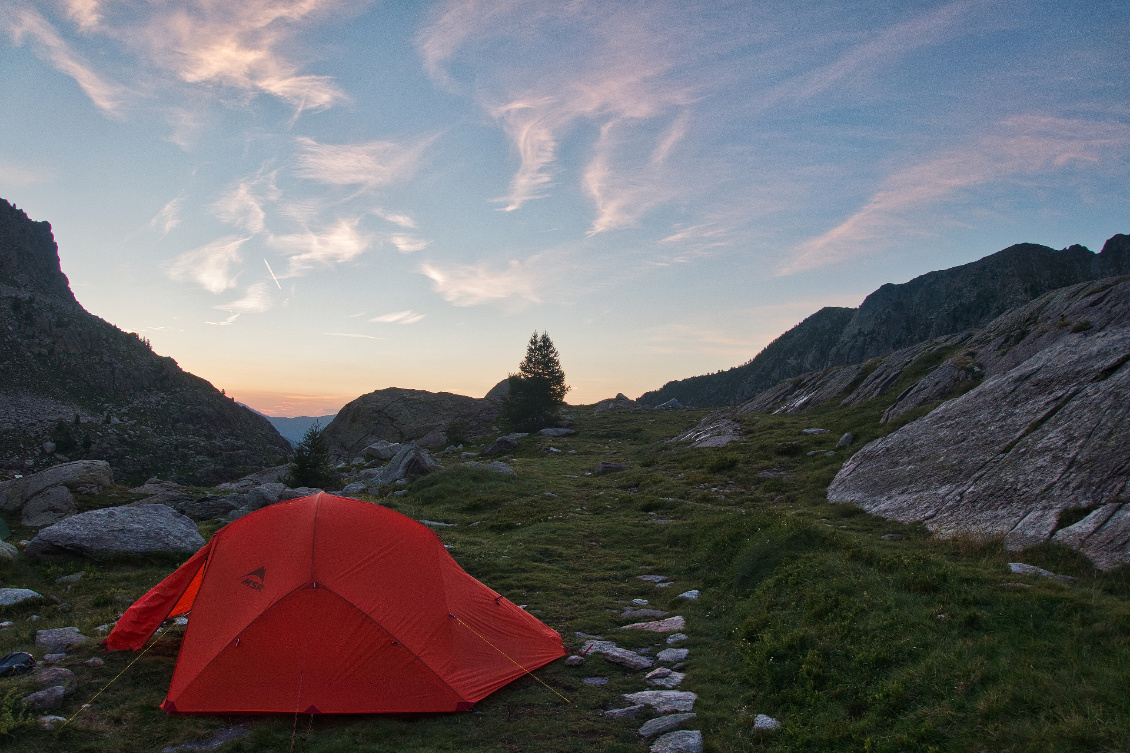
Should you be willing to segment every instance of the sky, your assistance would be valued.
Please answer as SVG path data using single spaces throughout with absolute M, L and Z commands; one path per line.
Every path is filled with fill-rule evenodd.
M 531 332 L 550 332 L 571 388 L 567 402 L 586 405 L 622 392 L 633 398 L 672 380 L 741 365 L 784 331 L 823 306 L 856 306 L 876 287 L 977 259 L 1018 242 L 1099 248 L 1114 233 L 1130 233 L 1130 3 L 1085 1 L 834 2 L 726 0 L 461 0 L 373 2 L 346 0 L 5 0 L 0 5 L 0 196 L 53 227 L 64 272 L 86 310 L 149 339 L 154 350 L 269 416 L 323 415 L 374 389 L 403 387 L 481 396 L 518 367 Z

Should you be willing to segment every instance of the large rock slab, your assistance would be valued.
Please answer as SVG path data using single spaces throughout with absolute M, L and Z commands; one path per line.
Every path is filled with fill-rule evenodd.
M 47 558 L 62 555 L 78 555 L 98 560 L 117 557 L 157 554 L 191 554 L 205 544 L 192 520 L 164 505 L 148 504 L 138 504 L 90 511 L 72 516 L 41 530 L 24 551 L 32 557 Z
M 729 443 L 744 438 L 739 424 L 731 418 L 729 413 L 711 415 L 703 419 L 693 428 L 675 437 L 670 441 L 689 444 L 692 448 L 714 448 L 723 447 Z
M 654 666 L 654 660 L 618 646 L 612 641 L 588 640 L 582 645 L 581 656 L 601 655 L 605 660 L 619 664 L 633 670 L 641 670 Z
M 21 525 L 38 528 L 52 524 L 77 512 L 74 497 L 66 486 L 60 485 L 45 489 L 34 496 L 25 503 L 21 512 Z
M 109 464 L 100 460 L 81 460 L 53 466 L 33 475 L 0 483 L 0 511 L 9 512 L 19 509 L 30 499 L 48 488 L 62 485 L 73 489 L 82 486 L 90 486 L 105 487 L 113 484 L 113 477 Z
M 630 704 L 642 704 L 652 706 L 656 712 L 662 714 L 674 712 L 691 712 L 698 696 L 693 692 L 668 690 L 651 690 L 627 694 L 623 696 Z
M 660 633 L 672 633 L 682 631 L 686 625 L 684 616 L 675 616 L 662 620 L 629 624 L 622 627 L 621 629 L 631 629 L 642 630 Z
M 1048 541 L 1056 531 L 1059 514 L 1063 509 L 1102 507 L 1059 539 L 1086 554 L 1098 567 L 1110 568 L 1130 561 L 1130 516 L 1108 506 L 1126 499 L 1130 480 L 1130 412 L 1125 409 L 1130 388 L 1130 322 L 1101 331 L 1080 327 L 1062 327 L 1054 342 L 958 398 L 946 402 L 926 416 L 861 449 L 842 468 L 828 489 L 829 501 L 855 504 L 870 512 L 904 522 L 921 522 L 942 536 L 1004 537 L 1008 549 L 1020 549 Z M 1113 287 L 1130 300 L 1130 282 Z M 1092 298 L 1112 294 L 1109 288 L 1090 292 Z

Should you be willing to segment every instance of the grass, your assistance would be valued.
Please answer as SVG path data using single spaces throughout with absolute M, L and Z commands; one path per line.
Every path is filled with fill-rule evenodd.
M 704 731 L 707 751 L 1127 751 L 1130 738 L 1130 608 L 1127 570 L 1099 574 L 1077 553 L 1052 545 L 1012 554 L 993 542 L 933 539 L 921 526 L 906 526 L 824 501 L 826 487 L 851 450 L 892 430 L 877 423 L 889 400 L 849 408 L 824 408 L 804 416 L 738 416 L 747 437 L 722 449 L 695 450 L 665 442 L 707 415 L 703 411 L 577 412 L 574 437 L 523 439 L 510 460 L 515 477 L 459 467 L 457 457 L 444 457 L 449 470 L 415 480 L 403 496 L 375 500 L 409 516 L 457 524 L 439 533 L 463 568 L 561 632 L 569 648 L 580 647 L 576 631 L 601 635 L 633 649 L 663 642 L 653 634 L 621 630 L 620 611 L 636 597 L 687 619 L 689 657 L 682 689 L 699 694 L 693 727 Z M 0 681 L 0 743 L 13 751 L 147 751 L 203 739 L 234 722 L 250 724 L 249 736 L 223 748 L 235 752 L 290 750 L 301 751 L 645 751 L 634 721 L 604 719 L 598 711 L 626 705 L 620 695 L 647 688 L 639 674 L 594 657 L 577 669 L 555 662 L 535 674 L 512 683 L 478 704 L 472 714 L 221 718 L 169 716 L 159 711 L 180 644 L 175 627 L 58 734 L 27 727 L 16 700 L 33 688 L 28 677 Z M 4 585 L 28 587 L 59 600 L 8 608 L 0 617 L 15 624 L 0 634 L 0 652 L 30 648 L 37 628 L 75 625 L 91 636 L 173 568 L 171 561 L 45 564 L 22 558 L 0 571 Z M 137 657 L 107 654 L 90 645 L 72 659 L 81 687 L 59 713 L 69 716 Z M 1008 573 L 1007 562 L 1018 559 L 1079 578 L 1073 585 Z M 129 501 L 134 497 L 122 488 L 79 501 L 84 510 Z M 784 722 L 775 734 L 753 734 L 752 719 L 764 712 Z M 635 577 L 647 573 L 668 575 L 676 585 L 660 589 Z M 623 462 L 625 471 L 589 476 L 600 461 Z M 54 579 L 79 570 L 87 574 L 68 590 Z M 846 430 L 859 438 L 847 452 L 833 449 Z M 10 515 L 14 540 L 33 534 Z M 677 600 L 678 592 L 701 588 L 699 601 Z M 583 685 L 586 676 L 608 676 L 607 686 Z M 92 656 L 104 656 L 104 667 L 82 666 Z M 803 435 L 810 426 L 830 429 L 827 434 Z

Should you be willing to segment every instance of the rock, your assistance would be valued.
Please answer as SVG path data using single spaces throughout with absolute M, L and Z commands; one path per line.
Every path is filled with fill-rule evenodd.
M 280 501 L 282 493 L 288 489 L 284 483 L 265 483 L 247 490 L 246 494 L 247 500 L 246 504 L 250 509 L 255 510 L 274 504 Z
M 700 590 L 694 589 L 682 593 L 677 596 L 677 598 L 685 599 L 690 600 L 697 600 L 700 595 Z
M 447 443 L 446 434 L 455 429 L 467 439 L 485 435 L 499 414 L 500 404 L 494 400 L 474 398 L 445 392 L 433 393 L 428 391 L 397 388 L 388 388 L 369 393 L 355 399 L 341 409 L 325 430 L 324 434 L 332 455 L 341 458 L 351 458 L 383 440 L 391 444 L 415 440 L 418 445 L 443 447 Z
M 650 749 L 650 753 L 703 753 L 703 739 L 701 731 L 690 731 L 680 730 L 665 734 L 656 739 Z
M 647 582 L 658 583 L 670 580 L 667 575 L 649 574 L 645 575 L 635 576 L 639 579 Z
M 69 696 L 75 693 L 77 689 L 78 681 L 75 675 L 71 670 L 60 667 L 47 667 L 36 671 L 33 676 L 34 683 L 41 688 L 60 686 L 64 688 L 65 695 Z
M 225 496 L 207 496 L 197 499 L 185 499 L 168 506 L 193 520 L 200 521 L 223 518 L 234 510 L 243 508 L 250 512 L 248 496 L 244 494 L 233 494 Z
M 589 640 L 582 646 L 581 654 L 585 656 L 592 655 L 601 655 L 605 660 L 625 666 L 633 670 L 639 670 L 654 667 L 654 660 L 640 655 L 632 651 L 618 647 L 614 642 Z
M 55 664 L 60 663 L 67 659 L 68 655 L 64 652 L 58 653 L 46 653 L 43 657 L 43 661 L 48 664 Z
M 44 715 L 37 718 L 37 723 L 40 728 L 50 731 L 57 729 L 67 722 L 66 717 L 51 715 Z
M 689 649 L 683 648 L 669 648 L 660 651 L 657 656 L 658 660 L 662 662 L 676 662 L 685 660 L 689 654 Z
M 0 483 L 0 511 L 11 512 L 21 507 L 34 496 L 49 488 L 62 485 L 71 488 L 82 486 L 90 486 L 105 487 L 113 484 L 113 477 L 108 463 L 100 460 L 81 460 L 53 466 L 33 475 Z
M 1010 572 L 1017 574 L 1032 575 L 1047 578 L 1057 579 L 1066 582 L 1073 582 L 1077 579 L 1071 576 L 1059 575 L 1045 569 L 1023 563 L 1009 563 Z
M 86 642 L 86 637 L 81 634 L 77 627 L 66 627 L 36 631 L 35 645 L 44 647 L 47 653 L 64 653 L 71 647 Z
M 38 711 L 50 711 L 55 710 L 61 707 L 66 693 L 65 689 L 61 686 L 54 686 L 35 692 L 23 697 L 22 702 L 25 706 Z
M 645 680 L 649 680 L 669 676 L 673 670 L 666 667 L 660 667 L 648 672 L 644 677 Z
M 517 440 L 506 437 L 500 437 L 485 449 L 480 452 L 480 456 L 485 457 L 491 457 L 512 452 L 518 448 L 518 444 Z
M 679 632 L 681 633 L 675 633 L 667 637 L 666 641 L 668 645 L 687 640 L 688 636 L 686 634 Z
M 802 430 L 802 433 L 806 435 L 817 435 L 825 433 L 829 433 L 829 430 L 820 428 L 810 428 Z
M 279 497 L 279 501 L 287 501 L 292 499 L 296 499 L 312 495 L 323 490 L 310 487 L 298 487 L 296 488 L 289 488 L 280 493 Z
M 1004 537 L 1006 548 L 1016 550 L 1048 541 L 1056 531 L 1060 510 L 1076 507 L 1097 507 L 1117 503 L 1130 478 L 1125 459 L 1130 448 L 1130 414 L 1123 408 L 1130 389 L 1130 287 L 1129 281 L 1100 289 L 1093 284 L 1056 291 L 1017 312 L 1009 312 L 966 343 L 977 344 L 988 375 L 983 383 L 887 436 L 863 447 L 841 469 L 827 491 L 829 501 L 855 504 L 872 513 L 903 522 L 921 522 L 940 536 L 968 535 L 978 538 Z M 1120 511 L 1099 523 L 1093 519 L 1089 534 L 1062 536 L 1103 570 L 1130 562 L 1130 513 Z M 1058 299 L 1063 313 L 1097 322 L 1104 316 L 1118 324 L 1073 333 L 1049 320 Z M 1044 320 L 1050 323 L 1024 334 Z M 1013 345 L 1013 334 L 1023 338 Z M 1041 348 L 1047 338 L 1057 339 Z
M 685 677 L 685 674 L 677 671 L 671 671 L 670 673 L 661 677 L 656 677 L 646 681 L 650 686 L 668 689 L 671 689 L 679 686 Z
M 0 561 L 4 561 L 11 562 L 16 560 L 19 554 L 19 550 L 16 546 L 8 542 L 0 541 Z
M 743 435 L 739 424 L 731 418 L 729 413 L 721 413 L 709 416 L 703 419 L 693 428 L 675 437 L 669 441 L 688 444 L 693 448 L 722 448 L 731 442 L 742 439 Z
M 603 716 L 608 718 L 627 719 L 633 719 L 642 711 L 647 707 L 642 704 L 619 709 L 603 711 Z
M 662 716 L 652 719 L 647 722 L 639 729 L 638 734 L 642 737 L 647 738 L 666 733 L 676 729 L 684 723 L 697 717 L 697 713 L 681 713 Z
M 650 602 L 646 599 L 638 598 L 632 599 L 632 604 L 638 606 L 645 606 Z
M 623 393 L 618 393 L 615 398 L 604 400 L 597 403 L 594 407 L 593 412 L 594 414 L 612 410 L 619 410 L 637 408 L 641 408 L 642 406 L 626 397 Z
M 189 743 L 163 748 L 161 753 L 194 753 L 202 751 L 213 751 L 228 743 L 246 737 L 250 730 L 248 726 L 238 725 L 217 732 L 209 739 L 201 742 Z
M 629 618 L 652 617 L 659 618 L 664 617 L 669 613 L 664 611 L 652 609 L 637 609 L 627 608 L 620 615 L 621 618 Z
M 41 558 L 48 558 L 60 555 L 78 555 L 94 559 L 155 554 L 192 554 L 205 544 L 194 523 L 188 518 L 163 505 L 139 504 L 130 506 L 105 508 L 77 514 L 41 530 L 26 548 L 26 555 Z
M 634 629 L 643 630 L 661 633 L 666 633 L 682 631 L 685 627 L 685 619 L 681 616 L 675 616 L 659 621 L 636 623 L 624 626 L 620 629 Z
M 546 428 L 540 430 L 538 434 L 551 437 L 558 437 L 575 435 L 577 431 L 567 428 Z
M 849 432 L 844 434 L 836 444 L 836 449 L 839 450 L 845 449 L 851 445 L 854 442 L 855 436 Z
M 400 443 L 392 443 L 385 440 L 378 440 L 378 441 L 365 447 L 361 452 L 362 457 L 368 460 L 375 460 L 388 461 L 400 450 Z
M 571 667 L 580 666 L 584 664 L 585 658 L 581 656 L 576 655 L 572 655 L 565 659 L 564 664 Z
M 21 524 L 30 527 L 40 528 L 54 523 L 77 512 L 74 499 L 69 489 L 65 486 L 61 485 L 45 489 L 32 497 L 24 504 L 21 515 Z
M 661 714 L 673 712 L 690 712 L 698 696 L 694 692 L 666 690 L 649 690 L 624 695 L 623 697 L 631 704 L 642 704 L 652 706 L 656 712 Z
M 463 463 L 463 467 L 486 470 L 507 475 L 516 475 L 515 470 L 509 465 L 501 461 L 495 461 L 488 463 L 483 463 L 472 461 Z
M 675 398 L 673 398 L 654 407 L 657 410 L 662 410 L 681 409 L 686 407 Z
M 348 484 L 341 491 L 342 495 L 351 495 L 365 493 L 369 487 L 368 483 L 359 481 Z
M 59 577 L 55 579 L 55 583 L 65 585 L 71 585 L 75 584 L 86 574 L 85 571 L 81 571 L 68 575 Z
M 757 714 L 754 721 L 753 728 L 756 731 L 770 731 L 778 729 L 782 724 L 774 718 L 764 714 Z
M 602 686 L 608 684 L 609 678 L 607 677 L 588 677 L 581 679 L 584 684 L 596 686 Z
M 613 462 L 603 461 L 598 464 L 594 472 L 598 474 L 603 474 L 628 470 L 628 466 L 624 464 Z
M 16 588 L 0 588 L 0 607 L 6 606 L 10 606 L 34 599 L 43 599 L 42 595 L 30 589 Z
M 99 657 L 93 657 L 83 662 L 83 665 L 89 667 L 99 667 L 104 666 L 104 660 Z

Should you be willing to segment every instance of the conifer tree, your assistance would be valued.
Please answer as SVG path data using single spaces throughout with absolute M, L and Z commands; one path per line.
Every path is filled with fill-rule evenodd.
M 525 358 L 520 363 L 518 373 L 509 375 L 509 394 L 503 406 L 502 414 L 503 420 L 515 429 L 526 431 L 553 426 L 559 421 L 559 409 L 564 403 L 564 397 L 570 388 L 565 382 L 565 375 L 560 364 L 559 354 L 547 332 L 538 334 L 535 330 L 529 341 Z
M 286 485 L 293 487 L 310 487 L 324 489 L 335 482 L 335 474 L 331 466 L 328 444 L 324 436 L 324 431 L 316 421 L 306 432 L 300 442 L 296 445 Z

